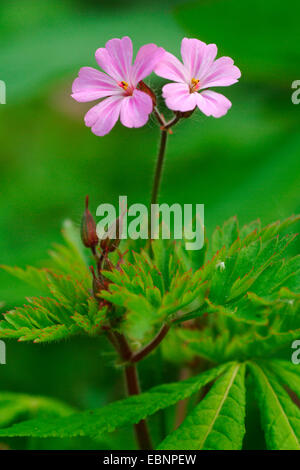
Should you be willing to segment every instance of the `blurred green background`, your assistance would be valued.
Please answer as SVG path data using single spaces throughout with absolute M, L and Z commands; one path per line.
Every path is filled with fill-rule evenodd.
M 103 138 L 96 137 L 84 126 L 83 116 L 91 104 L 78 104 L 70 98 L 71 83 L 82 65 L 96 66 L 93 53 L 110 38 L 129 35 L 133 40 L 136 51 L 143 43 L 154 42 L 179 56 L 181 38 L 187 36 L 218 44 L 220 55 L 231 55 L 243 73 L 240 82 L 232 87 L 220 89 L 234 104 L 228 114 L 221 119 L 207 118 L 198 112 L 176 127 L 170 140 L 160 200 L 171 203 L 204 203 L 207 233 L 235 213 L 243 224 L 259 217 L 265 224 L 300 211 L 299 193 L 300 185 L 300 106 L 291 104 L 292 82 L 300 77 L 299 21 L 300 3 L 294 0 L 286 4 L 278 0 L 210 0 L 193 2 L 153 0 L 149 2 L 123 1 L 106 2 L 79 0 L 0 0 L 0 79 L 7 83 L 7 105 L 0 105 L 0 134 L 1 140 L 0 163 L 0 263 L 14 265 L 42 265 L 51 244 L 60 240 L 60 228 L 64 219 L 70 218 L 79 224 L 85 195 L 89 193 L 93 211 L 101 202 L 116 202 L 119 195 L 128 194 L 128 202 L 148 203 L 158 142 L 159 130 L 153 118 L 144 129 L 131 130 L 117 125 L 109 135 Z M 79 408 L 99 406 L 120 395 L 121 372 L 111 368 L 112 358 L 97 342 L 80 339 L 67 343 L 47 346 L 7 343 L 7 366 L 0 366 L 0 389 L 48 395 L 62 399 Z M 23 302 L 26 295 L 33 293 L 1 271 L 0 276 L 0 300 L 3 312 Z M 44 448 L 56 446 L 83 448 L 121 446 L 128 448 L 132 445 L 131 434 L 125 430 L 118 433 L 114 441 L 100 444 L 84 440 L 30 444 Z M 158 92 L 164 81 L 152 75 L 148 81 Z M 148 387 L 149 366 L 142 379 L 144 388 Z M 107 394 L 111 382 L 115 382 L 115 397 Z M 17 442 L 13 446 L 24 446 L 24 442 Z

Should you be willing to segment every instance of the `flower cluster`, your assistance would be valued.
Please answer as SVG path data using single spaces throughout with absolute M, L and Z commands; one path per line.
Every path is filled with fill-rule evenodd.
M 225 96 L 209 89 L 213 87 L 228 86 L 237 82 L 241 75 L 240 71 L 229 56 L 216 59 L 217 49 L 216 44 L 207 44 L 197 39 L 183 38 L 181 46 L 182 63 L 175 56 L 154 44 L 146 44 L 139 49 L 134 62 L 132 42 L 129 37 L 110 39 L 104 48 L 99 48 L 95 55 L 98 64 L 105 72 L 89 67 L 81 68 L 72 88 L 72 97 L 79 102 L 87 102 L 104 98 L 87 112 L 85 119 L 86 126 L 91 127 L 93 133 L 99 136 L 107 135 L 114 126 L 119 118 L 122 124 L 127 127 L 140 127 L 145 125 L 155 106 L 155 96 L 152 90 L 144 84 L 143 80 L 154 71 L 159 76 L 173 81 L 163 86 L 162 93 L 168 108 L 177 113 L 193 112 L 197 106 L 206 116 L 220 117 L 226 114 L 232 104 Z

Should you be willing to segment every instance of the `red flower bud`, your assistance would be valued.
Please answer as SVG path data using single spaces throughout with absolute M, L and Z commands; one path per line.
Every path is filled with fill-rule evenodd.
M 99 242 L 98 237 L 96 231 L 96 224 L 92 215 L 88 208 L 89 198 L 90 197 L 86 196 L 85 205 L 85 209 L 81 222 L 81 238 L 84 245 L 89 248 L 95 247 L 98 243 Z

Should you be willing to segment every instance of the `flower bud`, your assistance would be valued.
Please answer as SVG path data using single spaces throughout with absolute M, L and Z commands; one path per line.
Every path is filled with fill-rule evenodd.
M 149 95 L 151 98 L 153 103 L 153 107 L 156 106 L 156 96 L 152 89 L 146 85 L 143 81 L 140 81 L 138 85 L 138 88 L 142 91 Z
M 91 248 L 95 247 L 98 243 L 98 237 L 96 231 L 96 224 L 92 215 L 88 208 L 89 198 L 90 197 L 86 196 L 85 205 L 85 209 L 81 222 L 81 238 L 83 243 L 86 247 Z

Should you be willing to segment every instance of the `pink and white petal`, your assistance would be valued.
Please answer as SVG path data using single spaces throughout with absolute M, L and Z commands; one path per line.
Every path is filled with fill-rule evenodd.
M 98 136 L 103 136 L 109 133 L 116 123 L 119 117 L 122 101 L 125 97 L 117 95 L 119 96 L 112 96 L 102 101 L 95 106 L 89 110 L 85 116 L 85 122 L 86 126 L 91 127 L 94 134 Z
M 188 70 L 175 56 L 166 51 L 161 61 L 157 65 L 154 70 L 157 75 L 170 80 L 173 80 L 180 83 L 190 83 L 190 73 Z
M 197 98 L 197 105 L 199 108 L 205 115 L 210 116 L 217 118 L 224 116 L 230 108 L 232 104 L 225 96 L 216 92 L 209 90 L 196 94 Z
M 190 79 L 194 78 L 199 79 L 204 72 L 212 63 L 216 56 L 217 52 L 217 48 L 215 44 L 207 44 L 197 39 L 183 38 L 181 45 L 181 53 L 185 67 L 190 71 Z
M 228 86 L 236 83 L 241 76 L 241 73 L 238 67 L 234 65 L 234 61 L 229 57 L 221 57 L 214 62 L 211 67 L 201 81 L 201 88 L 205 88 L 215 86 Z
M 168 108 L 175 111 L 179 111 L 183 112 L 192 110 L 196 107 L 197 103 L 197 93 L 190 93 L 189 87 L 187 84 L 177 83 L 171 83 L 164 86 L 162 90 L 163 92 L 163 97 L 165 98 L 166 104 Z
M 205 43 L 197 39 L 187 38 L 183 38 L 181 45 L 181 54 L 185 67 L 190 70 L 192 79 L 194 76 L 194 70 L 198 68 L 198 63 L 201 62 L 202 57 L 203 53 L 203 50 L 206 45 Z
M 152 73 L 154 69 L 162 59 L 164 57 L 165 51 L 164 49 L 159 47 L 154 44 L 146 44 L 140 48 L 137 54 L 134 64 L 132 68 L 131 77 L 131 82 L 135 87 L 139 81 L 144 79 L 147 76 Z
M 133 52 L 133 48 L 131 39 L 127 35 L 121 39 L 117 38 L 109 40 L 106 44 L 106 49 L 110 55 L 116 68 L 119 72 L 122 77 L 122 80 L 129 81 L 130 77 L 130 73 L 132 66 Z
M 120 75 L 119 67 L 116 67 L 116 65 L 110 55 L 108 51 L 104 48 L 100 48 L 96 50 L 95 55 L 96 60 L 99 66 L 110 76 L 117 82 L 124 80 L 124 79 L 125 78 Z
M 217 53 L 217 48 L 216 44 L 207 44 L 204 49 L 203 58 L 198 71 L 197 72 L 198 74 L 196 78 L 200 79 L 201 82 L 202 78 L 202 77 L 206 75 L 210 69 L 216 57 Z
M 127 127 L 131 128 L 135 128 L 144 126 L 148 120 L 149 116 L 153 109 L 153 103 L 151 97 L 147 94 L 139 90 L 135 89 L 132 95 L 124 98 L 122 102 L 120 119 L 122 124 Z
M 82 67 L 79 71 L 78 77 L 74 81 L 72 87 L 72 96 L 76 101 L 81 102 L 86 102 L 105 97 L 122 93 L 122 90 L 112 78 L 102 72 L 90 67 Z
M 130 70 L 132 66 L 132 43 L 129 37 L 125 37 L 121 39 L 113 39 L 107 42 L 105 48 L 100 48 L 96 51 L 95 56 L 96 60 L 99 65 L 104 71 L 118 82 L 125 80 L 125 81 L 129 81 Z

